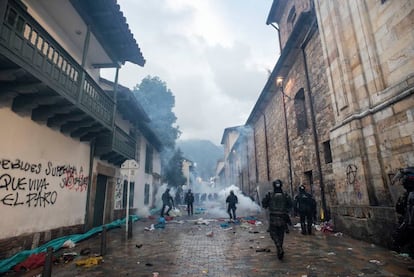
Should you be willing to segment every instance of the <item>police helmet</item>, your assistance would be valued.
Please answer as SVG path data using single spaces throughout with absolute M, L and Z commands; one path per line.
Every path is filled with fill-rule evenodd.
M 281 180 L 279 179 L 275 179 L 277 180 L 273 181 L 273 187 L 276 188 L 281 188 L 283 184 Z

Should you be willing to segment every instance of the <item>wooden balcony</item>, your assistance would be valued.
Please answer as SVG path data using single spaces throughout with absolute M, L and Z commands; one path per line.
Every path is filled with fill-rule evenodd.
M 22 115 L 30 116 L 32 120 L 45 124 L 82 141 L 96 140 L 97 153 L 107 160 L 116 164 L 120 161 L 135 157 L 135 141 L 119 129 L 114 127 L 115 102 L 112 96 L 103 90 L 99 86 L 65 49 L 54 40 L 39 23 L 34 20 L 19 1 L 11 0 L 0 0 L 0 105 L 10 105 L 13 111 Z
M 30 116 L 34 121 L 45 122 L 49 127 L 56 128 L 82 140 L 89 140 L 103 134 L 112 132 L 114 116 L 114 100 L 98 86 L 98 85 L 88 74 L 26 11 L 24 6 L 20 2 L 12 0 L 0 0 L 0 102 L 11 102 L 12 109 L 17 113 Z
M 135 159 L 136 147 L 136 143 L 135 139 L 130 136 L 118 127 L 116 125 L 114 133 L 106 136 L 102 136 L 97 140 L 96 153 L 99 156 L 103 159 L 117 165 L 121 165 L 125 160 L 130 159 Z

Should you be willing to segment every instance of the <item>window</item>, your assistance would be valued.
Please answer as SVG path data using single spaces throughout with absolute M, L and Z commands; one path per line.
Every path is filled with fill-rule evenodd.
M 144 205 L 149 205 L 150 190 L 150 186 L 149 184 L 145 184 L 144 193 Z
M 145 173 L 150 174 L 152 173 L 153 169 L 153 148 L 149 145 L 147 145 L 146 148 L 145 165 Z
M 294 24 L 295 24 L 296 14 L 296 10 L 294 5 L 289 12 L 286 22 L 287 27 L 287 31 L 288 33 L 292 32 Z
M 332 155 L 331 151 L 330 142 L 329 140 L 325 142 L 323 142 L 324 155 L 325 161 L 326 164 L 332 163 Z
M 302 134 L 308 127 L 305 101 L 304 90 L 302 87 L 295 96 L 294 103 L 295 112 L 296 116 L 297 128 L 299 134 Z

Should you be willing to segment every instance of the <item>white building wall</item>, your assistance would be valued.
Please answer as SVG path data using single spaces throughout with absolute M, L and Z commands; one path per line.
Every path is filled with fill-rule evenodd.
M 69 137 L 44 125 L 37 124 L 28 117 L 22 117 L 5 107 L 0 107 L 0 125 L 2 129 L 0 140 L 0 207 L 1 228 L 0 239 L 28 233 L 43 231 L 64 226 L 70 226 L 84 223 L 89 171 L 89 158 L 90 146 Z

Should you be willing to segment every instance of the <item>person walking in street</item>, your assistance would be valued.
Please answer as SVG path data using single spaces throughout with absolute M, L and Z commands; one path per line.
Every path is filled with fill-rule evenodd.
M 294 206 L 294 211 L 295 215 L 299 214 L 301 227 L 301 233 L 304 235 L 308 234 L 311 235 L 312 233 L 312 226 L 314 217 L 316 217 L 316 202 L 312 195 L 307 192 L 304 185 L 299 185 L 299 194 L 295 197 Z
M 230 222 L 232 222 L 236 220 L 236 204 L 238 204 L 238 199 L 236 195 L 234 193 L 232 189 L 230 192 L 230 195 L 226 198 L 227 208 L 227 213 L 229 214 L 230 218 Z
M 274 192 L 266 195 L 262 202 L 262 207 L 269 210 L 269 217 L 270 225 L 269 227 L 270 235 L 276 246 L 278 259 L 282 261 L 284 254 L 283 243 L 287 224 L 288 212 L 292 206 L 292 202 L 291 197 L 287 194 L 283 193 L 282 186 L 282 181 L 278 179 L 272 182 Z
M 194 196 L 191 190 L 192 189 L 189 189 L 185 196 L 185 200 L 184 200 L 187 205 L 188 216 L 193 215 L 193 210 Z
M 174 205 L 174 201 L 172 196 L 169 194 L 170 190 L 168 187 L 165 192 L 162 195 L 162 199 L 163 205 L 161 211 L 161 217 L 164 217 L 165 208 L 168 206 L 168 208 L 165 214 L 168 216 L 169 216 L 169 212 L 170 212 Z

